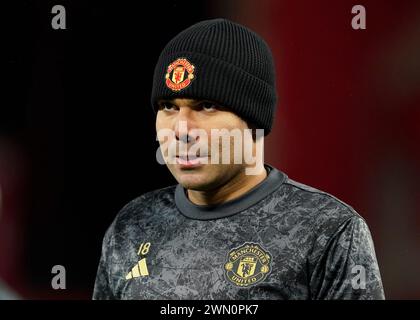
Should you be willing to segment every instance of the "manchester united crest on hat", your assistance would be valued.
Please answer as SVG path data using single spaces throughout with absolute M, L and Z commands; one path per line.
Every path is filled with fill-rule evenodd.
M 271 271 L 271 260 L 272 258 L 270 253 L 262 248 L 259 244 L 250 242 L 231 250 L 228 255 L 228 260 L 225 264 L 225 275 L 230 282 L 240 287 L 246 287 L 258 284 L 264 280 Z
M 173 91 L 180 91 L 184 89 L 190 85 L 194 77 L 195 66 L 189 62 L 186 58 L 178 58 L 167 67 L 167 72 L 165 76 L 165 82 L 167 87 Z

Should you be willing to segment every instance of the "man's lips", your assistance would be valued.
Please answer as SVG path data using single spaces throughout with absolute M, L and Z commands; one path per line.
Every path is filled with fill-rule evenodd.
M 206 156 L 199 155 L 201 156 L 192 155 L 188 155 L 184 156 L 181 155 L 177 156 L 176 155 L 176 160 L 177 164 L 178 164 L 185 167 L 192 167 L 197 166 L 202 164 L 203 160 L 207 158 L 207 154 Z

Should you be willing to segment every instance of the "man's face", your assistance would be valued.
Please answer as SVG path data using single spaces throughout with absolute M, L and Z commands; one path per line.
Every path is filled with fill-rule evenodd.
M 220 107 L 211 102 L 188 99 L 159 100 L 159 109 L 156 120 L 156 129 L 159 135 L 159 130 L 173 130 L 174 135 L 163 141 L 159 139 L 162 152 L 169 170 L 180 184 L 187 189 L 203 191 L 208 191 L 216 189 L 223 185 L 244 169 L 244 161 L 235 164 L 233 155 L 235 150 L 233 137 L 228 138 L 230 158 L 229 163 L 222 163 L 223 155 L 226 151 L 226 145 L 222 146 L 223 135 L 216 141 L 220 141 L 217 148 L 211 146 L 211 129 L 226 129 L 226 133 L 238 128 L 242 133 L 248 128 L 247 123 L 235 114 L 225 108 Z M 212 152 L 219 152 L 219 161 L 215 164 L 211 162 Z M 173 157 L 169 156 L 168 147 L 171 143 L 176 146 L 176 152 L 172 153 Z M 197 134 L 197 132 L 205 133 L 208 139 L 204 139 L 202 134 Z M 207 159 L 207 164 L 203 163 Z M 204 148 L 196 148 L 202 146 Z

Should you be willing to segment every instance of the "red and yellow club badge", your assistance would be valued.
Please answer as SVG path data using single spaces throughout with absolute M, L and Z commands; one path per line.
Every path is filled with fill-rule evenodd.
M 170 89 L 174 91 L 179 91 L 184 89 L 189 86 L 194 78 L 194 74 L 195 66 L 190 63 L 186 58 L 179 58 L 171 63 L 167 68 L 167 72 L 165 76 L 165 80 L 166 86 Z

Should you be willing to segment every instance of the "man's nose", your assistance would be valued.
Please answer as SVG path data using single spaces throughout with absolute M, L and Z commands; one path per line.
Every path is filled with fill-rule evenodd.
M 184 143 L 194 143 L 197 139 L 191 131 L 192 130 L 196 128 L 196 124 L 190 111 L 186 111 L 180 110 L 175 120 L 175 135 L 177 140 Z

